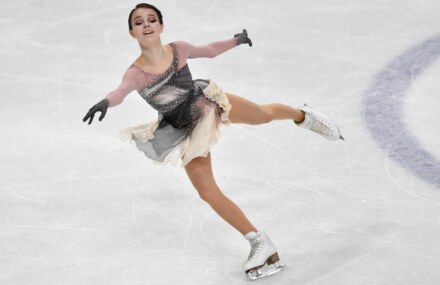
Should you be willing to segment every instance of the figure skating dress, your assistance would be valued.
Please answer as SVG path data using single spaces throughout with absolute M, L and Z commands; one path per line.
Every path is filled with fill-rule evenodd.
M 126 129 L 121 132 L 122 139 L 135 142 L 138 148 L 148 157 L 158 163 L 168 163 L 175 164 L 181 158 L 183 167 L 194 158 L 200 156 L 207 156 L 211 148 L 220 138 L 220 125 L 229 125 L 228 115 L 231 108 L 228 98 L 221 88 L 211 80 L 193 80 L 186 59 L 198 57 L 210 57 L 215 56 L 235 46 L 236 46 L 235 38 L 231 40 L 216 42 L 209 45 L 196 47 L 186 42 L 176 42 L 168 45 L 172 51 L 173 57 L 172 63 L 166 71 L 157 75 L 146 72 L 134 64 L 129 67 L 125 73 L 121 84 L 119 88 L 109 93 L 106 97 L 111 107 L 121 103 L 125 96 L 133 90 L 137 90 L 141 97 L 158 112 L 158 118 L 151 122 Z

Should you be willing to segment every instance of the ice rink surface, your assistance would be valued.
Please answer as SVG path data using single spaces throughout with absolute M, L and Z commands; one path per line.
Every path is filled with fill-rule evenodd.
M 295 106 L 305 103 L 331 116 L 338 124 L 347 141 L 330 142 L 285 120 L 258 126 L 234 125 L 222 129 L 222 139 L 212 150 L 215 176 L 223 192 L 241 207 L 253 224 L 268 234 L 277 246 L 282 261 L 289 269 L 256 284 L 389 285 L 440 284 L 440 60 L 440 2 L 433 0 L 230 1 L 164 1 L 151 1 L 163 11 L 165 27 L 162 43 L 183 40 L 198 44 L 229 38 L 246 27 L 254 43 L 254 47 L 240 46 L 214 59 L 196 59 L 188 62 L 194 78 L 213 78 L 226 90 L 259 103 L 281 102 Z M 206 285 L 247 284 L 241 267 L 249 252 L 249 245 L 240 234 L 216 215 L 207 204 L 201 201 L 180 166 L 159 166 L 146 159 L 134 146 L 119 139 L 119 130 L 156 118 L 156 113 L 136 93 L 130 94 L 122 105 L 109 110 L 105 119 L 90 126 L 81 121 L 88 109 L 118 85 L 125 70 L 139 54 L 138 44 L 128 35 L 127 18 L 136 1 L 79 0 L 75 1 L 3 1 L 0 7 L 0 83 L 2 88 L 0 110 L 0 284 L 16 285 L 31 284 L 106 284 L 201 284 Z

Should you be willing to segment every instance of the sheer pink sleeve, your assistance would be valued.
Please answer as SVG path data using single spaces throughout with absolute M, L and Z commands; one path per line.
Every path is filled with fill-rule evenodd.
M 134 68 L 130 67 L 124 74 L 121 83 L 118 88 L 108 93 L 105 98 L 109 101 L 109 107 L 113 107 L 122 103 L 126 96 L 132 91 L 141 89 L 143 83 L 142 76 Z
M 237 38 L 231 38 L 231 39 L 220 41 L 213 42 L 205 45 L 200 45 L 196 46 L 184 41 L 180 41 L 174 42 L 181 51 L 185 58 L 212 58 L 217 56 L 237 46 Z

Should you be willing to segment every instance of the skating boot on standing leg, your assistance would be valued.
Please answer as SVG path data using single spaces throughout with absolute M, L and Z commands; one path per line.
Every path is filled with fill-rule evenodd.
M 257 233 L 253 232 L 247 233 L 245 237 L 250 243 L 251 247 L 251 251 L 249 255 L 248 260 L 244 263 L 243 267 L 248 279 L 252 281 L 277 273 L 287 266 L 279 266 L 279 257 L 276 249 L 274 245 L 265 233 L 259 232 Z M 265 264 L 269 265 L 273 265 L 276 267 L 274 269 L 263 272 L 262 273 L 261 269 Z
M 326 138 L 330 140 L 336 140 L 340 139 L 345 140 L 340 133 L 339 129 L 335 123 L 330 120 L 327 116 L 314 110 L 305 104 L 304 106 L 297 108 L 303 112 L 305 116 L 304 121 L 300 123 L 294 122 L 299 126 L 317 133 Z

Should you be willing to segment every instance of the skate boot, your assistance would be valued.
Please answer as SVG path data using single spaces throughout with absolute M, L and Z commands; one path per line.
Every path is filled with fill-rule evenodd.
M 244 237 L 250 242 L 251 246 L 251 251 L 249 255 L 248 259 L 243 266 L 244 270 L 247 275 L 247 279 L 251 281 L 257 280 L 264 277 L 277 273 L 286 268 L 288 266 L 282 265 L 284 266 L 279 265 L 279 257 L 276 249 L 274 245 L 265 233 L 260 232 L 256 233 L 254 232 L 250 232 Z M 271 270 L 266 271 L 262 272 L 261 269 L 265 264 L 270 265 L 274 264 L 275 268 Z
M 326 138 L 330 140 L 336 140 L 340 139 L 345 140 L 340 133 L 339 128 L 325 115 L 321 113 L 317 112 L 305 104 L 304 106 L 297 108 L 305 114 L 305 118 L 303 122 L 299 123 L 294 122 L 299 126 L 317 133 Z

